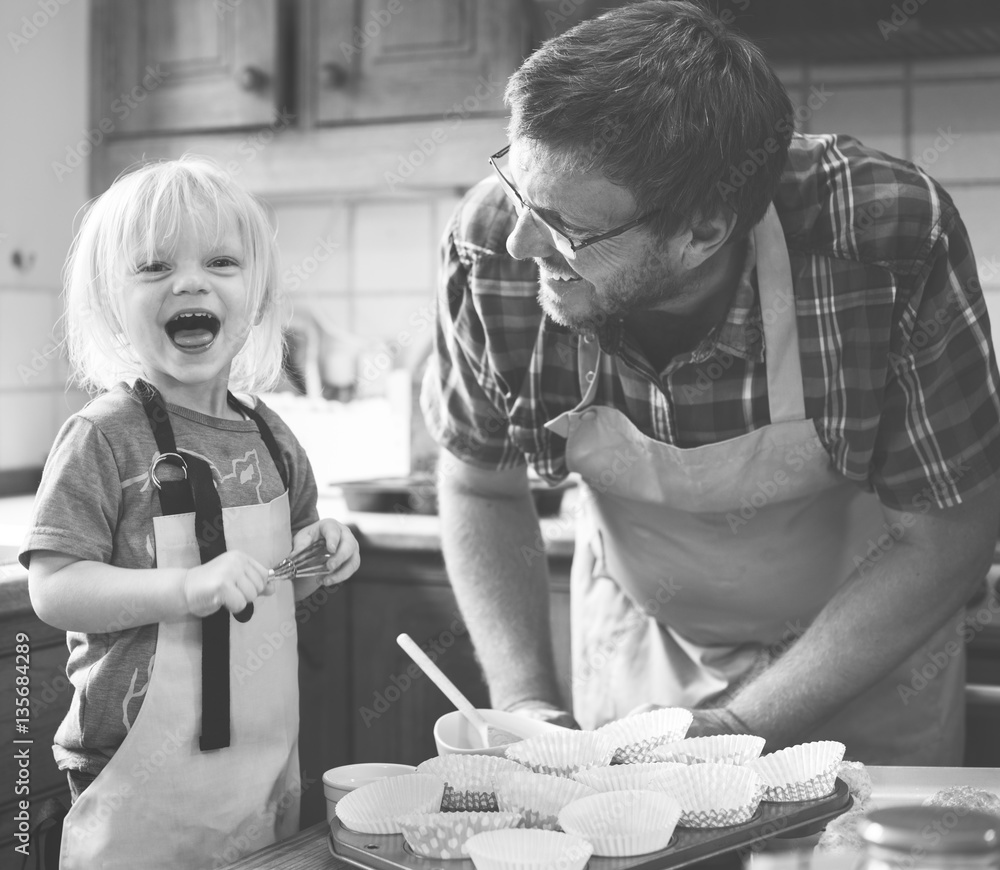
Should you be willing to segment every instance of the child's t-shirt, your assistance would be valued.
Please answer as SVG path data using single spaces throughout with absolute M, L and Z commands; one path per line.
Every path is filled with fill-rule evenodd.
M 33 550 L 48 550 L 124 568 L 156 568 L 153 518 L 163 514 L 149 471 L 158 449 L 140 400 L 124 384 L 94 400 L 63 425 L 50 452 L 34 504 L 32 524 L 18 558 L 27 567 Z M 68 676 L 75 688 L 71 707 L 55 736 L 54 754 L 59 767 L 97 775 L 123 741 L 140 708 L 153 663 L 158 626 L 154 623 L 100 634 L 68 632 Z M 223 508 L 266 503 L 283 493 L 282 481 L 253 420 L 222 420 L 170 404 L 166 405 L 178 448 L 204 458 L 211 466 Z M 258 400 L 255 407 L 276 437 L 288 475 L 292 533 L 317 520 L 317 488 L 307 456 L 292 432 L 274 412 Z M 132 601 L 122 601 L 121 622 L 136 618 Z M 157 473 L 165 478 L 171 472 L 163 463 Z

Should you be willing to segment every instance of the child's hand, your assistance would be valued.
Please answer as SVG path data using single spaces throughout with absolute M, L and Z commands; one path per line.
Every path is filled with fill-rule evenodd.
M 292 554 L 297 553 L 316 541 L 321 539 L 325 540 L 327 551 L 331 554 L 326 563 L 329 573 L 319 578 L 310 578 L 294 581 L 296 585 L 296 598 L 301 598 L 309 594 L 321 585 L 330 586 L 340 583 L 349 578 L 360 567 L 360 558 L 358 542 L 349 527 L 333 519 L 324 518 L 300 530 L 293 538 Z
M 268 573 L 266 568 L 246 553 L 234 550 L 223 553 L 207 563 L 188 570 L 184 580 L 183 591 L 188 611 L 195 616 L 205 617 L 224 607 L 234 613 L 240 613 L 248 604 L 261 595 L 273 594 L 273 584 L 268 583 Z

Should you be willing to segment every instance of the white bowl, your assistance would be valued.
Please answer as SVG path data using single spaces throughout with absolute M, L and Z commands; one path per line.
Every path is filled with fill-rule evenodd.
M 415 773 L 416 767 L 404 764 L 388 763 L 359 763 L 336 767 L 326 771 L 322 776 L 324 792 L 326 799 L 326 817 L 329 825 L 335 817 L 335 804 L 348 793 L 361 786 L 379 779 L 401 775 Z
M 487 748 L 481 747 L 476 730 L 459 711 L 452 711 L 439 718 L 435 724 L 433 732 L 438 754 L 473 754 L 503 756 L 510 743 Z M 490 709 L 477 710 L 490 725 L 501 730 L 516 730 L 527 738 L 550 732 L 565 730 L 560 726 L 508 712 Z

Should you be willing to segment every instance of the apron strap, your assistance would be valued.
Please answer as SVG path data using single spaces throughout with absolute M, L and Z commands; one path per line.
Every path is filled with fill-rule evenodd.
M 202 718 L 199 744 L 202 752 L 230 746 L 230 685 L 229 678 L 230 646 L 230 624 L 229 611 L 220 607 L 216 612 L 202 619 Z M 221 502 L 214 483 L 211 466 L 199 457 L 189 456 L 190 481 L 195 503 L 195 528 L 201 561 L 203 565 L 227 551 L 226 545 Z M 243 612 L 250 611 L 248 618 L 252 613 L 252 602 Z
M 205 564 L 226 551 L 222 506 L 213 478 L 211 466 L 203 459 L 185 451 L 184 457 L 178 450 L 165 403 L 159 391 L 144 381 L 138 379 L 136 387 L 160 454 L 155 463 L 164 462 L 183 468 L 186 480 L 156 481 L 163 513 L 169 515 L 194 512 L 195 530 L 201 563 Z M 230 746 L 230 689 L 229 674 L 230 628 L 229 612 L 223 607 L 202 620 L 202 729 L 198 744 L 203 752 Z M 231 407 L 243 413 L 255 423 L 284 484 L 288 488 L 287 471 L 274 435 L 258 412 L 240 403 L 230 392 L 226 398 Z M 251 602 L 235 619 L 246 622 L 254 614 Z
M 275 465 L 285 488 L 289 489 L 289 478 L 281 452 L 273 433 L 257 410 L 241 403 L 232 393 L 228 393 L 228 399 L 230 406 L 246 415 L 255 423 Z
M 772 203 L 763 219 L 753 229 L 761 313 L 765 344 L 765 360 L 771 423 L 805 420 L 805 410 L 795 302 L 790 265 L 784 233 L 780 221 Z

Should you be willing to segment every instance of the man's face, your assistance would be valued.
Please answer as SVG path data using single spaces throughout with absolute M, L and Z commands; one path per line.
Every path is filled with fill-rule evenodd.
M 506 242 L 510 255 L 518 259 L 535 259 L 540 275 L 539 303 L 553 320 L 577 331 L 594 331 L 609 318 L 620 318 L 649 309 L 685 313 L 697 305 L 699 281 L 683 264 L 682 255 L 690 234 L 685 232 L 665 242 L 653 236 L 644 224 L 575 252 L 542 221 L 521 208 L 516 226 Z M 624 188 L 608 180 L 599 172 L 571 172 L 559 155 L 537 144 L 517 140 L 511 145 L 506 172 L 528 207 L 576 240 L 600 234 L 632 221 L 639 213 L 635 198 Z

